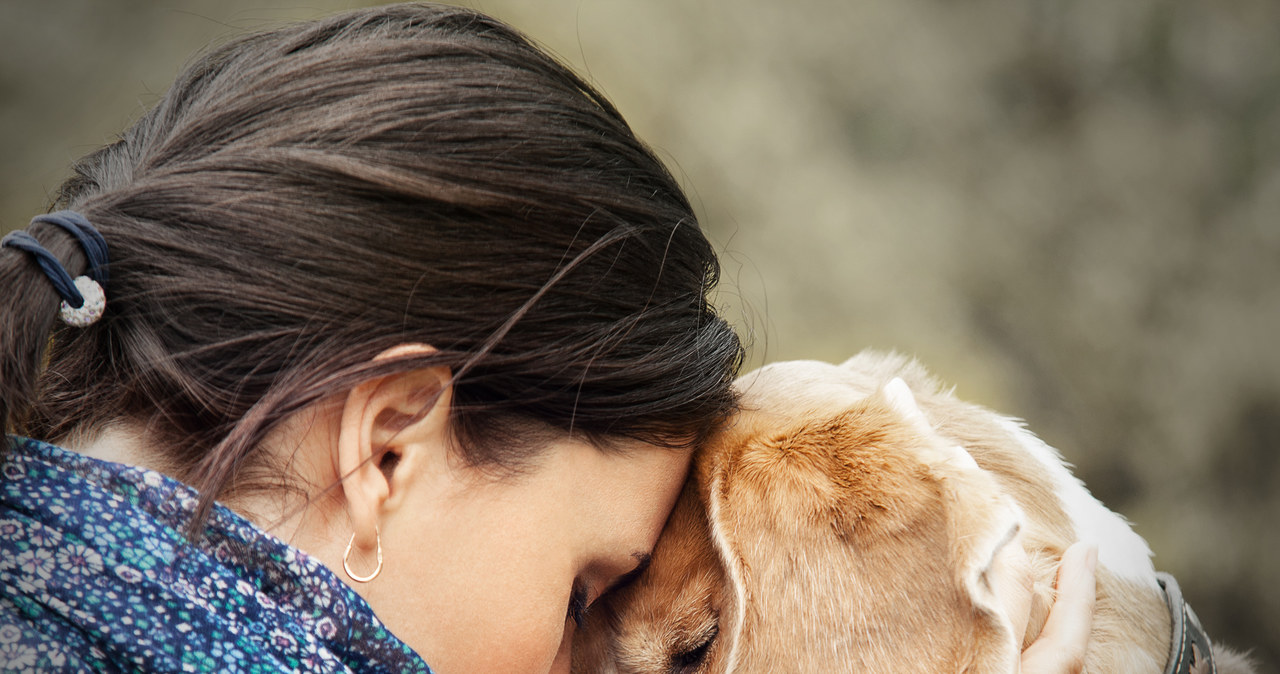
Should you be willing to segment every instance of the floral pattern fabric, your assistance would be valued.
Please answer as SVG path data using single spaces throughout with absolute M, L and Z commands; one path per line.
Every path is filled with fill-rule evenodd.
M 157 472 L 97 460 L 39 441 L 10 437 L 0 462 L 0 672 L 431 672 L 424 661 L 377 620 L 367 603 L 323 565 L 222 506 L 216 506 L 202 537 L 189 541 L 182 532 L 198 500 L 195 491 Z

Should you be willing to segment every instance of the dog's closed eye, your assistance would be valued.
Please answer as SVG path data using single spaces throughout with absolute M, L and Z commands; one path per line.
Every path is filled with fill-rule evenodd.
M 714 622 L 700 636 L 692 641 L 692 645 L 681 650 L 673 655 L 671 659 L 670 674 L 694 674 L 699 671 L 701 667 L 706 660 L 711 648 L 718 633 L 718 626 Z

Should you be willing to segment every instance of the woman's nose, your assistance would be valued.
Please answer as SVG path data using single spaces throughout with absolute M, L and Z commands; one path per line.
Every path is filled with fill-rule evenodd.
M 547 674 L 570 674 L 571 668 L 571 659 L 573 639 L 573 632 L 572 628 L 566 625 L 560 646 L 549 670 Z

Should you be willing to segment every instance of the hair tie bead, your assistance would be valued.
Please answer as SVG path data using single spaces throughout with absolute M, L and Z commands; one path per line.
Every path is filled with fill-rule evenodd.
M 59 259 L 40 244 L 38 240 L 25 230 L 13 231 L 0 240 L 0 247 L 12 247 L 30 253 L 63 300 L 60 306 L 60 317 L 65 323 L 74 327 L 86 327 L 97 321 L 105 312 L 105 293 L 103 286 L 108 280 L 108 249 L 104 238 L 81 214 L 69 210 L 36 216 L 30 223 L 44 222 L 58 226 L 74 236 L 84 251 L 88 267 L 86 273 L 73 279 Z

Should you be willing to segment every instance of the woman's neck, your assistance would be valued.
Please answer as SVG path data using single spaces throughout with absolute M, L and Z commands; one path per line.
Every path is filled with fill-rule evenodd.
M 80 430 L 68 436 L 56 439 L 55 444 L 88 457 L 137 467 L 158 472 L 184 483 L 190 482 L 182 470 L 166 457 L 166 453 L 157 449 L 154 443 L 149 440 L 142 424 L 125 421 L 117 421 L 97 429 Z M 265 530 L 271 530 L 284 519 L 283 500 L 277 494 L 275 498 L 258 498 L 249 495 L 219 494 L 218 501 Z
M 97 429 L 79 430 L 68 436 L 56 439 L 55 444 L 92 458 L 154 470 L 174 477 L 172 467 L 166 467 L 159 454 L 150 449 L 141 426 L 135 423 L 119 421 Z

